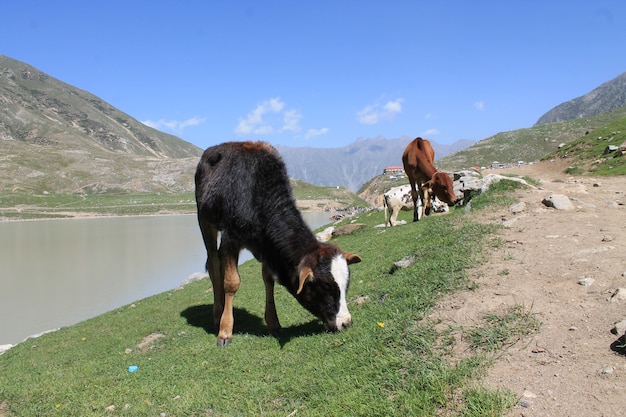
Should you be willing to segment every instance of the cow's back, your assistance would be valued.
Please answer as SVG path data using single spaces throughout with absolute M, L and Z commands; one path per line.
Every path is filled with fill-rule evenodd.
M 417 181 L 421 183 L 428 180 L 436 171 L 434 164 L 434 150 L 428 140 L 418 137 L 409 143 L 403 152 L 402 159 L 404 168 L 411 181 Z
M 227 142 L 205 150 L 199 163 L 195 174 L 196 198 L 199 215 L 220 230 L 240 231 L 244 234 L 251 229 L 260 229 L 267 220 L 259 218 L 259 205 L 280 207 L 281 203 L 292 201 L 291 191 L 284 163 L 275 149 L 265 142 Z

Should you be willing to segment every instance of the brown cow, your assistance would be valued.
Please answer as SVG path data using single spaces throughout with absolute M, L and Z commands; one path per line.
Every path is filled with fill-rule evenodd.
M 405 149 L 402 156 L 403 165 L 411 186 L 411 193 L 414 205 L 414 217 L 413 221 L 419 221 L 417 198 L 418 194 L 421 201 L 422 211 L 422 217 L 430 214 L 431 206 L 431 198 L 435 196 L 449 205 L 453 205 L 459 200 L 454 193 L 453 182 L 448 174 L 437 170 L 434 164 L 434 151 L 429 141 L 418 137 L 409 143 Z

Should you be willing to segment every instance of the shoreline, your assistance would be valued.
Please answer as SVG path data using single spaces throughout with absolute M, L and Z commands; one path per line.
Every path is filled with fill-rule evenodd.
M 154 213 L 124 214 L 87 212 L 65 211 L 61 212 L 49 213 L 44 211 L 31 213 L 36 216 L 41 215 L 41 217 L 25 218 L 19 218 L 0 216 L 0 224 L 3 223 L 29 221 L 38 221 L 84 219 L 118 218 L 125 217 L 146 217 L 167 216 L 190 215 L 196 215 L 196 211 L 162 211 Z M 296 203 L 298 210 L 305 213 L 318 213 L 329 212 L 329 217 L 336 213 L 341 213 L 348 210 L 348 208 L 336 206 L 335 207 L 329 206 L 325 208 L 319 208 L 319 204 L 325 204 L 328 200 L 297 200 Z M 0 213 L 4 210 L 17 210 L 13 207 L 0 208 Z M 306 201 L 308 204 L 297 204 Z M 45 216 L 50 214 L 50 218 Z

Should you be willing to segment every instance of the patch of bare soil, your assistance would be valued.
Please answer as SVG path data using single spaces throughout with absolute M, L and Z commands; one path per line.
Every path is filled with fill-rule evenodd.
M 499 234 L 502 244 L 492 251 L 489 262 L 471 273 L 479 288 L 458 293 L 442 301 L 435 309 L 434 316 L 456 326 L 472 326 L 479 323 L 484 313 L 500 312 L 513 305 L 522 305 L 531 310 L 542 323 L 539 332 L 519 342 L 499 356 L 483 380 L 484 386 L 514 391 L 521 401 L 510 411 L 510 416 L 626 416 L 626 355 L 614 347 L 622 342 L 611 331 L 615 323 L 626 319 L 626 302 L 610 298 L 617 288 L 626 287 L 626 177 L 602 177 L 572 176 L 564 174 L 567 162 L 557 161 L 491 172 L 525 175 L 542 182 L 538 188 L 517 191 L 515 197 L 526 204 L 522 212 L 513 213 L 507 208 L 494 212 L 482 211 L 474 214 L 481 221 L 506 225 Z M 552 193 L 567 195 L 575 208 L 567 211 L 546 207 L 541 201 Z

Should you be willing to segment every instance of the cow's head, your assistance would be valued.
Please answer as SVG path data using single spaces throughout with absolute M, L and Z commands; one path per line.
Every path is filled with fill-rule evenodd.
M 300 304 L 321 320 L 328 331 L 339 331 L 351 325 L 352 321 L 351 316 L 348 310 L 346 298 L 349 285 L 350 275 L 348 264 L 359 263 L 361 259 L 358 255 L 343 252 L 335 245 L 319 243 L 317 249 L 302 259 L 298 268 L 299 285 L 295 295 Z
M 423 184 L 423 188 L 425 188 L 425 192 L 430 196 L 435 196 L 440 200 L 451 206 L 455 205 L 460 199 L 455 195 L 453 182 L 450 176 L 446 173 L 437 171 L 432 177 L 431 179 Z

